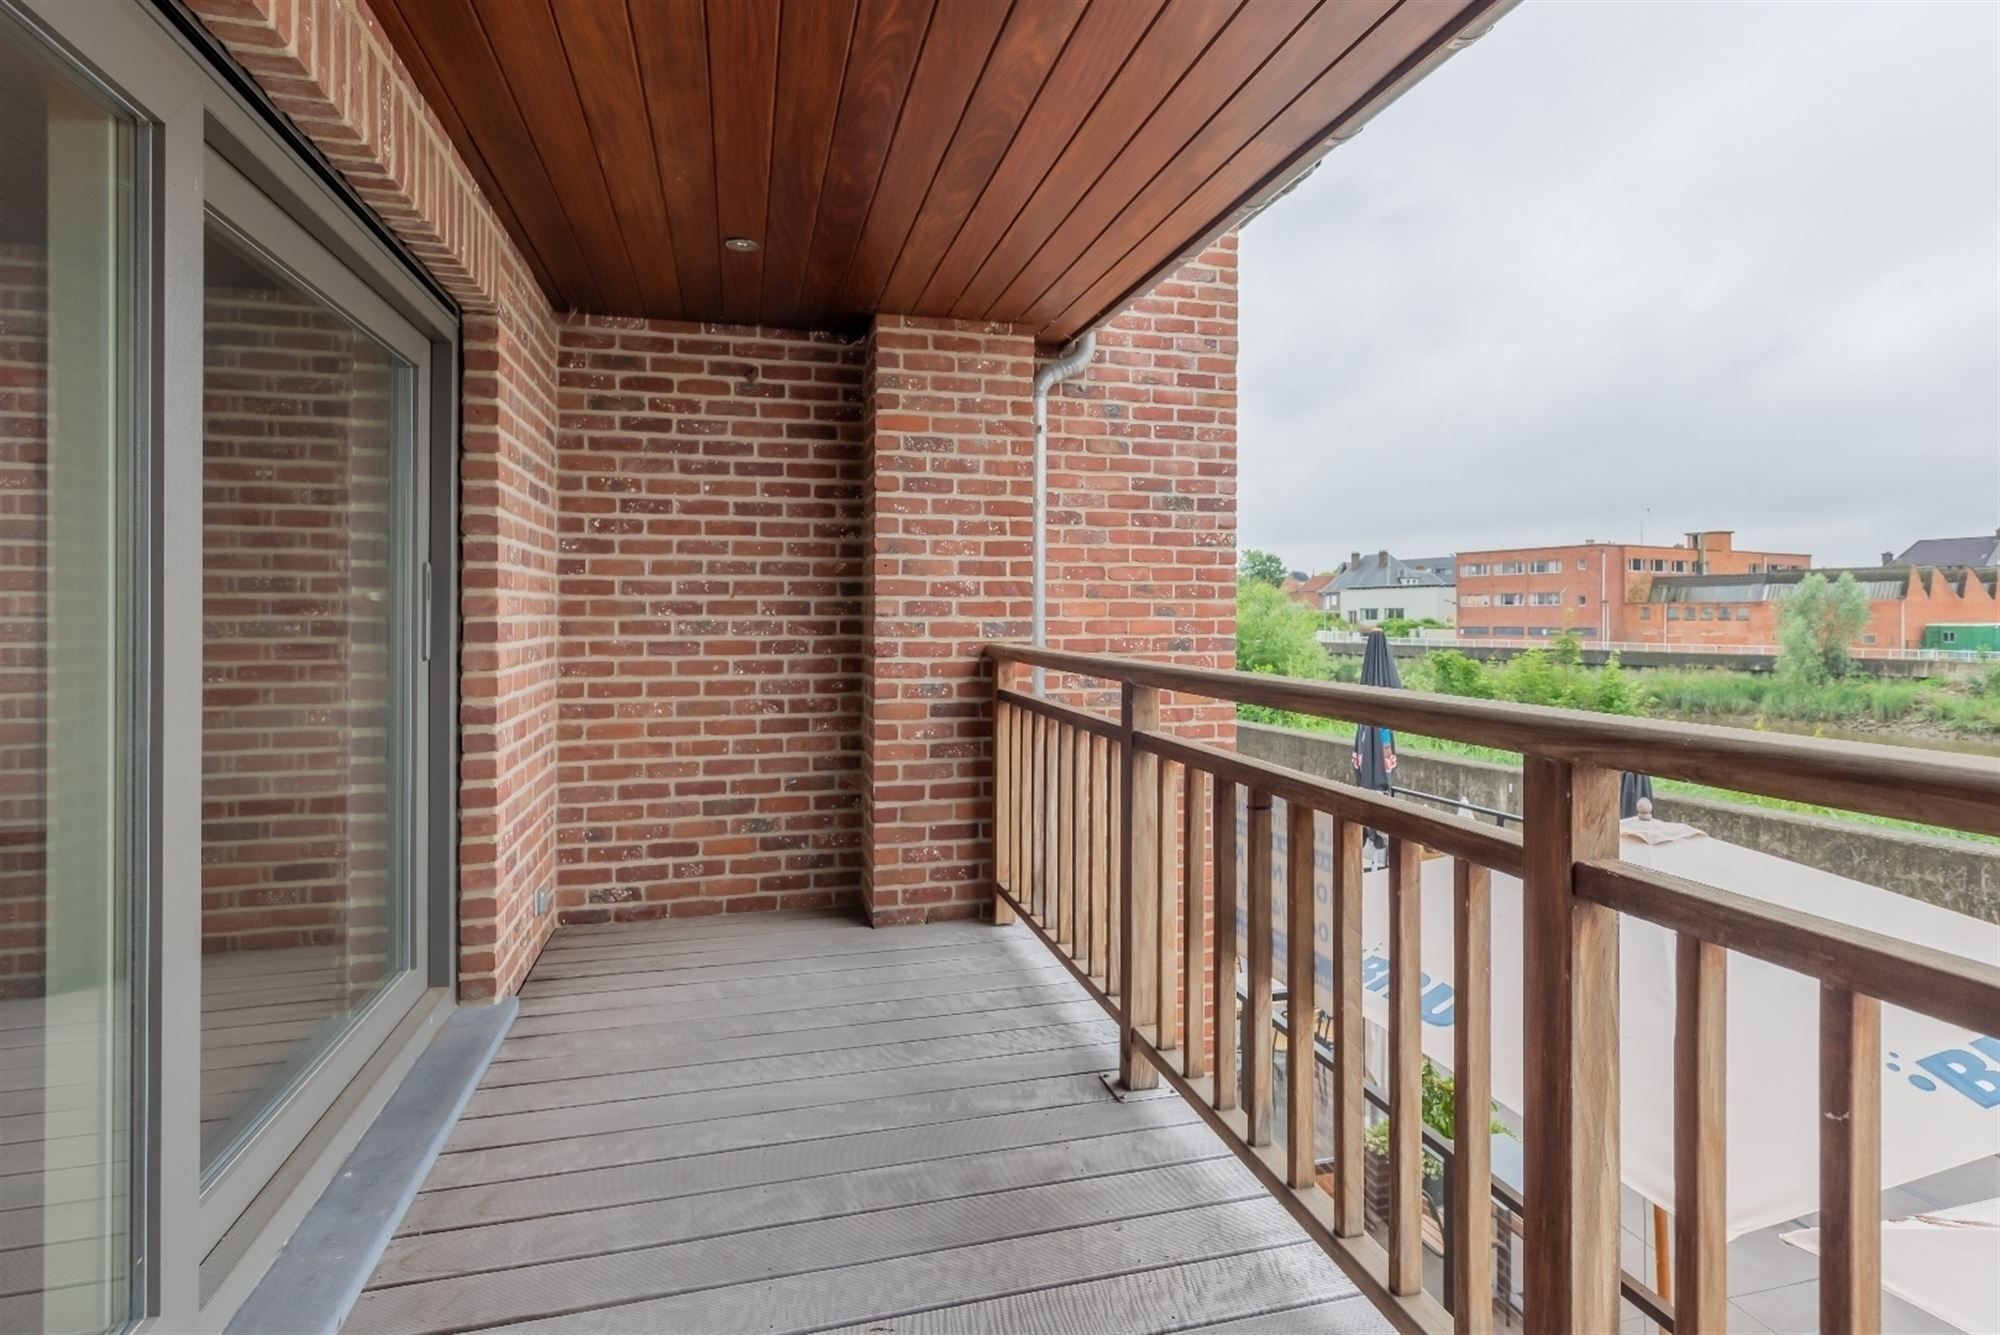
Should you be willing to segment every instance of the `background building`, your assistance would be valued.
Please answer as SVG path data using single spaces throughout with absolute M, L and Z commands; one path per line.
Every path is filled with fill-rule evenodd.
M 1999 569 L 1892 566 L 1883 568 L 1821 571 L 1831 580 L 1850 573 L 1869 595 L 1870 616 L 1856 646 L 1864 648 L 1983 648 L 1983 633 L 2000 627 L 2000 600 L 1995 599 Z M 1666 576 L 1652 580 L 1645 601 L 1627 608 L 1619 640 L 1667 645 L 1766 646 L 1777 644 L 1777 608 L 1809 571 L 1790 570 L 1752 575 Z M 1942 638 L 1946 627 L 1955 637 L 1949 642 Z M 1934 627 L 1941 628 L 1936 636 L 1926 634 Z
M 1624 607 L 1647 602 L 1651 582 L 1659 577 L 1705 574 L 1759 574 L 1776 570 L 1803 570 L 1812 563 L 1808 554 L 1736 550 L 1730 530 L 1692 532 L 1677 546 L 1607 543 L 1590 540 L 1572 545 L 1460 552 L 1457 559 L 1457 623 L 1461 637 L 1548 637 L 1572 626 L 1581 638 L 1611 641 L 1628 638 L 1621 633 Z
M 1320 592 L 1320 607 L 1356 625 L 1366 627 L 1395 619 L 1455 621 L 1456 595 L 1452 556 L 1401 560 L 1384 550 L 1366 558 L 1356 551 Z

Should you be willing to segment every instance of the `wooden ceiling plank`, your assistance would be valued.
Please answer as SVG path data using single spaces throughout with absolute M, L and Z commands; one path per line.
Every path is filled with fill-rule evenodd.
M 398 0 L 377 0 L 371 9 L 396 52 L 407 66 L 426 103 L 432 108 L 480 190 L 495 210 L 526 261 L 539 287 L 554 305 L 563 306 L 570 304 L 563 296 L 548 263 L 481 152 L 474 136 L 469 132 L 452 97 L 398 7 Z
M 1374 18 L 1381 0 L 1261 0 L 1244 8 L 1139 128 L 1095 181 L 1073 196 L 1074 204 L 1031 257 L 990 300 L 1010 312 L 1027 310 L 1039 293 L 1074 264 L 1076 259 L 1155 176 L 1266 64 L 1316 18 L 1360 11 Z
M 1396 0 L 1342 0 L 1321 6 L 1210 119 L 1190 132 L 1170 159 L 1159 167 L 1136 196 L 1123 188 L 1110 192 L 1110 174 L 1078 206 L 1071 220 L 1081 228 L 1101 220 L 1101 227 L 1080 253 L 1065 245 L 1065 232 L 1059 232 L 1044 253 L 1069 256 L 1061 269 L 1035 264 L 1003 299 L 1012 310 L 1026 310 L 1025 322 L 1041 328 L 1153 230 L 1177 206 L 1231 160 L 1308 87 L 1327 72 L 1396 7 Z M 1038 272 L 1049 276 L 1039 292 L 1030 290 Z
M 1461 30 L 1479 7 L 1404 4 L 1292 103 L 1122 259 L 1045 326 L 1041 335 L 1050 342 L 1065 341 L 1138 295 L 1138 286 L 1174 256 L 1185 253 L 1248 202 L 1303 149 L 1323 142 L 1350 112 L 1363 106 L 1423 52 Z
M 789 304 L 798 322 L 808 327 L 830 318 L 874 195 L 932 17 L 933 0 L 872 0 L 862 7 L 850 53 L 830 155 L 801 287 Z
M 551 72 L 548 59 L 563 49 L 548 0 L 474 0 L 479 20 L 488 34 L 503 73 L 504 86 L 529 129 L 562 211 L 568 216 L 605 301 L 611 309 L 634 310 L 641 308 L 638 284 L 577 92 L 565 64 Z
M 504 75 L 470 0 L 425 0 L 398 4 L 397 12 L 417 54 L 452 52 L 452 60 L 423 63 L 438 74 L 440 97 L 453 108 L 467 132 L 467 142 L 480 146 L 474 155 L 490 169 L 496 199 L 504 201 L 523 226 L 517 236 L 531 238 L 531 247 L 546 261 L 552 282 L 547 291 L 553 305 L 564 308 L 599 308 L 604 300 L 578 240 L 535 151 L 533 137 L 505 89 Z M 394 43 L 395 29 L 385 29 Z
M 718 225 L 722 238 L 745 237 L 758 242 L 759 249 L 749 252 L 721 251 L 722 316 L 732 323 L 754 323 L 760 313 L 777 95 L 780 13 L 779 0 L 708 0 L 707 15 L 710 49 L 710 88 L 714 129 Z
M 1009 0 L 953 0 L 933 18 L 905 104 L 914 113 L 902 115 L 841 292 L 839 308 L 845 316 L 873 311 L 947 152 L 962 125 L 972 95 L 990 74 L 1017 81 L 1025 72 L 1019 69 L 996 70 L 996 44 L 1013 11 L 1043 12 L 1058 8 L 1047 0 L 1026 0 L 1018 7 Z
M 625 6 L 612 0 L 595 0 L 589 3 L 560 3 L 553 10 L 570 73 L 634 272 L 645 315 L 675 317 L 683 309 L 674 259 L 675 245 L 665 208 Z
M 1205 0 L 1174 0 L 1132 54 L 1046 176 L 1034 188 L 1003 235 L 982 258 L 971 281 L 951 299 L 949 313 L 960 318 L 982 319 L 1004 288 L 1062 222 L 1071 204 L 1097 179 L 1215 39 L 1242 10 L 1241 4 L 1215 4 Z M 1279 4 L 1295 4 L 1298 0 L 1270 0 Z
M 675 247 L 674 259 L 688 319 L 721 310 L 720 232 L 718 223 L 708 68 L 708 47 L 704 11 L 701 4 L 634 0 L 628 7 L 642 86 L 645 91 L 654 152 Z
M 922 286 L 917 295 L 889 307 L 900 312 L 944 316 L 1035 189 L 1045 177 L 1164 8 L 1166 0 L 1127 0 L 1118 4 L 1093 4 L 1087 9 L 1046 83 L 1049 95 L 1035 97 L 1020 128 L 941 255 L 915 281 Z M 913 268 L 930 258 L 911 246 L 905 254 Z M 890 299 L 897 295 L 897 279 L 892 277 Z
M 877 309 L 908 313 L 924 282 L 960 229 L 1047 85 L 1048 75 L 1065 51 L 1085 11 L 1087 0 L 1023 0 L 1012 12 L 942 160 L 881 292 L 869 299 Z
M 766 324 L 789 324 L 793 318 L 788 303 L 802 283 L 817 203 L 825 176 L 859 0 L 794 0 L 784 6 L 780 35 L 777 94 L 759 319 Z

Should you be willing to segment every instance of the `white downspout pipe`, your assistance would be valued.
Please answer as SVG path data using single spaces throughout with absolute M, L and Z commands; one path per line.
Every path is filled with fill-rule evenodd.
M 1031 641 L 1037 648 L 1047 645 L 1047 482 L 1048 396 L 1052 388 L 1085 371 L 1095 354 L 1096 330 L 1087 330 L 1055 359 L 1037 370 L 1033 382 L 1034 443 L 1033 448 L 1033 496 L 1032 603 Z M 1033 692 L 1038 696 L 1045 694 L 1046 670 L 1039 666 L 1033 669 Z

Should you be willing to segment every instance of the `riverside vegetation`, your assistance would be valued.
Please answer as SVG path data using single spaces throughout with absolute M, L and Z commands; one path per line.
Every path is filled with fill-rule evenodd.
M 1776 673 L 1755 674 L 1716 669 L 1631 672 L 1615 661 L 1595 669 L 1581 664 L 1582 641 L 1569 631 L 1503 662 L 1486 662 L 1446 648 L 1399 664 L 1405 689 L 1613 714 L 1678 718 L 1805 731 L 1823 727 L 1901 734 L 2000 738 L 2000 665 L 1958 682 L 1889 680 L 1847 675 L 1845 646 L 1852 638 L 1834 618 L 1851 619 L 1840 584 L 1813 575 L 1827 591 L 1812 590 L 1789 620 L 1793 627 Z M 1280 589 L 1255 579 L 1239 580 L 1237 666 L 1242 670 L 1347 682 L 1359 679 L 1358 659 L 1332 659 L 1317 641 L 1322 615 L 1291 602 Z M 1989 842 L 1987 837 L 1674 781 L 1660 781 L 1660 790 Z M 1517 754 L 1453 741 L 1400 734 L 1397 744 L 1407 750 L 1450 754 L 1503 763 L 1520 763 Z M 1248 721 L 1322 732 L 1344 731 L 1336 721 L 1244 704 L 1238 715 Z

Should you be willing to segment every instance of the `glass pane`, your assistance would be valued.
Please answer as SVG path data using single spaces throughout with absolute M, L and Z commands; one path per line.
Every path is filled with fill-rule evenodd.
M 93 1332 L 124 1323 L 130 1299 L 132 1146 L 129 827 L 130 681 L 128 479 L 133 421 L 130 372 L 133 126 L 94 98 L 31 35 L 0 20 L 0 1330 Z
M 205 251 L 204 376 L 202 1145 L 205 1171 L 214 1169 L 333 1046 L 374 996 L 407 967 L 407 765 L 402 763 L 407 563 L 397 479 L 407 457 L 412 381 L 408 365 L 218 220 L 210 220 Z

